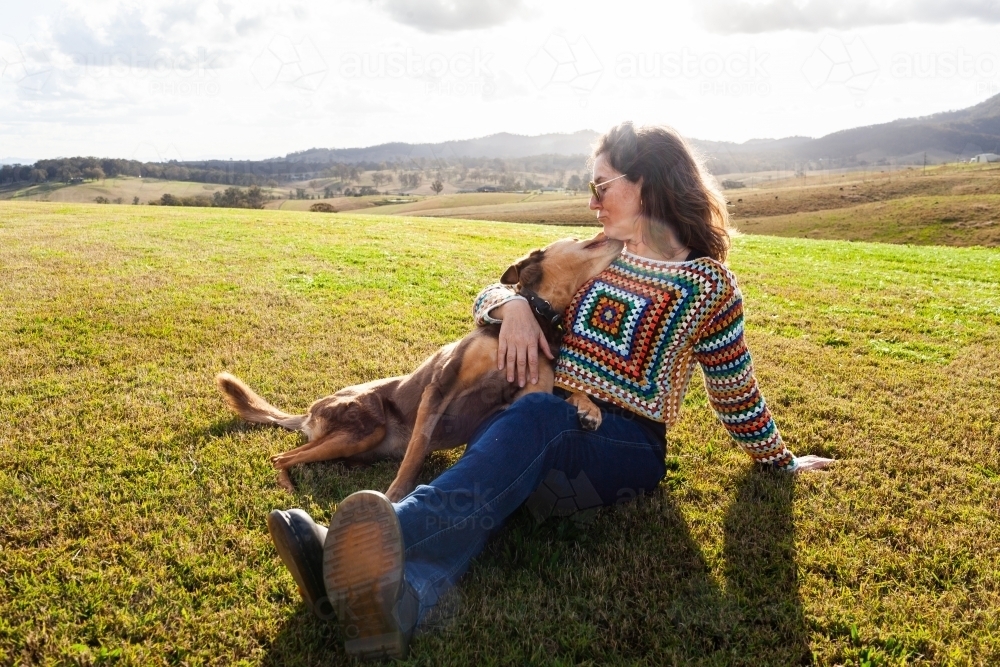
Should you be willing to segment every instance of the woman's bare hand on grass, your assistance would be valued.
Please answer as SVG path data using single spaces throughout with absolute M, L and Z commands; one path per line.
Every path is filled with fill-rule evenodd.
M 549 360 L 554 358 L 546 340 L 526 301 L 517 298 L 493 309 L 492 316 L 502 320 L 497 357 L 497 370 L 506 370 L 507 380 L 513 383 L 516 377 L 519 386 L 524 387 L 527 378 L 532 385 L 538 383 L 538 353 L 539 347 Z
M 811 471 L 817 471 L 826 469 L 835 460 L 814 455 L 804 455 L 806 456 L 796 457 L 796 467 L 794 471 L 796 473 Z

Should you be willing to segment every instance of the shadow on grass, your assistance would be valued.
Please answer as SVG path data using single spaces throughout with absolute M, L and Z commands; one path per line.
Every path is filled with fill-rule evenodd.
M 734 497 L 724 519 L 724 549 L 726 585 L 726 597 L 741 613 L 740 627 L 746 643 L 739 647 L 746 651 L 739 661 L 749 664 L 776 664 L 788 665 L 811 664 L 812 659 L 798 587 L 794 539 L 793 506 L 795 482 L 791 475 L 779 472 L 749 470 L 737 478 Z
M 234 414 L 223 418 L 218 419 L 213 422 L 204 430 L 204 434 L 214 437 L 219 437 L 230 433 L 245 432 L 252 429 L 261 428 L 260 425 L 250 424 Z
M 344 652 L 343 641 L 339 628 L 335 621 L 331 622 L 319 621 L 300 600 L 295 614 L 287 620 L 276 639 L 271 645 L 261 664 L 268 667 L 286 667 L 298 665 L 326 665 L 349 664 L 349 660 Z
M 751 665 L 799 665 L 812 663 L 797 584 L 792 511 L 794 480 L 788 475 L 750 470 L 736 478 L 732 498 L 723 520 L 723 581 L 712 571 L 670 491 L 663 484 L 657 493 L 602 512 L 595 522 L 582 528 L 565 519 L 538 524 L 524 508 L 514 514 L 479 556 L 459 587 L 463 606 L 446 631 L 425 633 L 413 640 L 410 664 L 472 664 L 492 655 L 497 663 L 621 663 Z M 316 620 L 301 604 L 276 637 L 263 664 L 270 665 L 347 664 L 337 625 Z M 329 470 L 316 470 L 318 486 L 305 478 L 302 485 L 321 498 L 340 492 L 334 502 L 365 485 L 361 479 L 330 481 Z M 390 479 L 394 466 L 369 474 Z M 445 461 L 424 472 L 434 476 Z

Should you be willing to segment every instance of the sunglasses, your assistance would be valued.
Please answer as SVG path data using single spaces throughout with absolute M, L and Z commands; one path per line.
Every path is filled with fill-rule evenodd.
M 612 182 L 625 177 L 625 173 L 619 176 L 602 182 L 598 184 L 593 181 L 588 182 L 591 194 L 598 202 L 602 202 L 602 194 L 605 187 Z

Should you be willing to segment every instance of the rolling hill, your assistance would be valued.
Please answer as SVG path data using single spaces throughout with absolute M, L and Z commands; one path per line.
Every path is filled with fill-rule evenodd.
M 831 167 L 892 162 L 914 165 L 922 162 L 925 152 L 930 163 L 964 161 L 981 152 L 1000 152 L 1000 94 L 970 108 L 922 117 L 901 119 L 886 123 L 838 131 L 819 138 L 794 137 L 772 140 L 752 140 L 740 144 L 699 140 L 692 142 L 711 158 L 713 173 L 726 173 L 764 170 L 797 163 L 814 163 L 810 166 Z
M 596 131 L 582 130 L 571 134 L 557 133 L 529 136 L 506 133 L 499 133 L 480 138 L 432 143 L 413 144 L 397 142 L 362 148 L 350 148 L 334 149 L 317 148 L 289 154 L 284 158 L 275 158 L 292 162 L 323 163 L 339 163 L 407 161 L 418 158 L 439 159 L 444 158 L 479 157 L 509 159 L 541 155 L 585 155 L 590 153 L 592 143 L 600 136 Z
M 501 189 L 518 190 L 517 179 L 523 179 L 524 189 L 534 189 L 527 180 L 546 185 L 562 181 L 569 174 L 586 172 L 586 158 L 600 134 L 590 129 L 572 133 L 529 136 L 501 133 L 474 139 L 415 144 L 398 142 L 358 148 L 315 148 L 261 161 L 208 160 L 170 163 L 144 163 L 88 158 L 65 158 L 38 161 L 34 168 L 48 171 L 48 183 L 69 182 L 61 170 L 69 161 L 94 166 L 108 162 L 129 162 L 106 172 L 108 176 L 128 175 L 231 185 L 280 185 L 336 175 L 342 181 L 353 169 L 423 172 L 423 181 L 439 178 L 461 189 L 475 186 L 461 183 L 470 169 L 486 172 L 491 183 L 500 184 L 500 175 L 510 177 Z M 1000 153 L 1000 94 L 969 108 L 835 132 L 818 138 L 794 136 L 777 139 L 754 139 L 740 143 L 691 139 L 691 143 L 708 159 L 708 167 L 713 174 L 749 174 L 766 171 L 804 172 L 817 170 L 862 168 L 873 165 L 935 164 L 966 161 L 980 152 Z M 0 168 L 0 198 L 37 181 L 31 166 L 4 166 Z M 473 177 L 476 186 L 484 182 L 480 177 Z
M 883 161 L 915 164 L 923 161 L 925 152 L 930 163 L 938 163 L 965 160 L 980 152 L 1000 152 L 1000 94 L 972 107 L 921 117 L 900 119 L 892 122 L 838 131 L 818 138 L 790 137 L 775 139 L 754 139 L 740 143 L 693 139 L 692 143 L 709 158 L 711 171 L 718 174 L 769 170 L 796 165 L 812 168 L 852 166 Z M 540 155 L 580 155 L 587 155 L 600 133 L 590 130 L 583 130 L 570 134 L 551 134 L 528 136 L 501 133 L 475 139 L 437 143 L 412 144 L 397 142 L 362 148 L 317 148 L 290 154 L 277 160 L 306 163 L 332 163 L 405 161 L 417 158 L 443 159 L 468 157 L 509 159 Z

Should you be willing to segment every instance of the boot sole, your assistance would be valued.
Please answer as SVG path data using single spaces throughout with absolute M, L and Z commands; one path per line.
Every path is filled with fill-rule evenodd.
M 294 554 L 301 554 L 304 548 L 284 517 L 280 516 L 278 512 L 270 512 L 267 517 L 267 527 L 273 543 L 282 561 L 291 574 L 299 589 L 300 594 L 307 605 L 314 614 L 322 620 L 331 620 L 335 615 L 334 609 L 331 605 L 326 594 L 315 590 L 317 583 L 322 586 L 323 582 L 311 582 L 307 580 L 306 573 L 301 570 Z
M 394 612 L 403 584 L 404 548 L 400 524 L 390 501 L 383 494 L 373 491 L 360 491 L 346 498 L 334 513 L 324 547 L 323 569 L 327 595 L 338 615 L 345 638 L 345 649 L 348 654 L 363 659 L 405 659 L 408 649 L 408 634 L 402 630 Z

